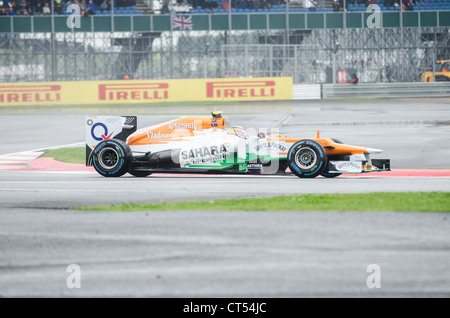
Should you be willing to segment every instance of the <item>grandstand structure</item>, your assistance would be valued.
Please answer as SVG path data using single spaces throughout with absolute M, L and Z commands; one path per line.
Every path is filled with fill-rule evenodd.
M 151 0 L 138 0 L 127 6 L 98 10 L 94 15 L 79 16 L 79 25 L 69 27 L 68 20 L 75 22 L 72 12 L 55 15 L 12 15 L 0 16 L 0 82 L 38 81 L 69 81 L 122 79 L 127 76 L 132 79 L 247 77 L 268 77 L 291 76 L 295 84 L 310 83 L 338 83 L 347 81 L 352 74 L 357 74 L 361 82 L 417 82 L 424 71 L 435 71 L 435 60 L 450 59 L 450 0 L 419 1 L 411 5 L 414 9 L 404 11 L 395 6 L 385 6 L 384 1 L 376 3 L 376 11 L 357 1 L 345 1 L 346 8 L 332 9 L 332 1 L 300 1 L 288 3 L 274 2 L 267 9 L 221 9 L 211 10 L 191 6 L 188 12 L 175 14 L 165 13 Z

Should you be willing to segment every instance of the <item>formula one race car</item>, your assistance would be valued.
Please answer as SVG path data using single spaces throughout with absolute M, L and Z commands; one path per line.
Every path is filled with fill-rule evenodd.
M 381 150 L 347 145 L 335 139 L 321 138 L 317 131 L 317 138 L 288 138 L 277 135 L 266 136 L 266 133 L 235 126 L 226 129 L 222 112 L 212 112 L 212 117 L 185 117 L 137 130 L 137 116 L 88 117 L 86 123 L 86 165 L 93 166 L 100 175 L 107 177 L 119 177 L 127 173 L 137 177 L 145 177 L 153 173 L 202 173 L 225 174 L 293 174 L 301 178 L 313 178 L 320 175 L 329 178 L 336 177 L 344 173 L 360 173 L 390 170 L 390 159 L 372 159 L 370 155 L 382 152 Z

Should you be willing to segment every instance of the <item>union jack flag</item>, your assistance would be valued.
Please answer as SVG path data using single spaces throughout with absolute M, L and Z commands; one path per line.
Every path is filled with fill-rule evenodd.
M 172 27 L 173 29 L 188 30 L 192 30 L 193 27 L 192 16 L 174 15 L 172 15 Z

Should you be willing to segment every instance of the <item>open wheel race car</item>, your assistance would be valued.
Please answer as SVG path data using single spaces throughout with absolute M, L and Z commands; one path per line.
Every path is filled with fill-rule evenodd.
M 372 159 L 371 155 L 382 152 L 382 150 L 348 145 L 332 138 L 320 138 L 318 131 L 317 138 L 289 138 L 278 135 L 268 136 L 263 132 L 250 129 L 246 130 L 236 126 L 227 129 L 221 112 L 212 112 L 212 117 L 185 117 L 137 130 L 137 116 L 88 117 L 86 121 L 86 165 L 93 166 L 100 175 L 107 177 L 119 177 L 127 173 L 137 177 L 145 177 L 154 173 L 196 173 L 231 174 L 267 174 L 288 175 L 293 174 L 301 178 L 313 178 L 320 175 L 329 178 L 336 177 L 344 173 L 361 173 L 390 170 L 390 159 Z

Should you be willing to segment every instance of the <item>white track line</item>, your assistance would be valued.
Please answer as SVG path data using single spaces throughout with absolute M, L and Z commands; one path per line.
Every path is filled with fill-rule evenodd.
M 289 122 L 293 117 L 292 115 L 288 115 L 284 117 L 275 124 L 272 128 L 278 128 L 287 124 L 287 122 Z
M 43 154 L 46 150 L 50 150 L 64 148 L 69 148 L 83 146 L 84 142 L 75 143 L 69 144 L 37 149 L 26 151 L 1 155 L 0 156 L 0 170 L 11 170 L 24 169 L 28 168 L 28 164 L 32 161 L 36 159 Z
M 77 142 L 79 143 L 75 143 L 62 145 L 50 147 L 43 148 L 27 151 L 30 152 L 36 152 L 50 150 L 58 149 L 63 148 L 70 148 L 77 147 L 85 145 L 85 142 Z
M 28 167 L 28 163 L 36 159 L 44 153 L 40 151 L 30 151 L 26 152 L 16 153 L 4 155 L 0 155 L 0 170 L 5 170 L 24 169 Z

